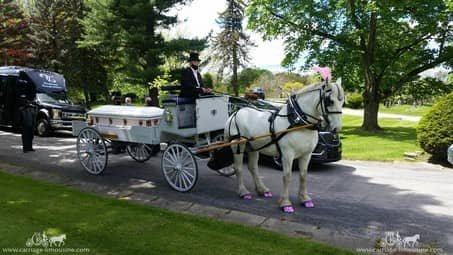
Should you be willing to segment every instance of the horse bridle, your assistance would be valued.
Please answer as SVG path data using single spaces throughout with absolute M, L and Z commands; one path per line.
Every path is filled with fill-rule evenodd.
M 290 96 L 288 101 L 290 106 L 294 109 L 294 113 L 296 114 L 296 122 L 304 121 L 306 125 L 307 124 L 315 124 L 307 120 L 307 116 L 311 118 L 316 120 L 319 125 L 322 121 L 322 119 L 309 114 L 303 111 L 297 101 L 297 100 L 300 95 L 310 93 L 315 91 L 319 91 L 319 97 L 320 99 L 316 107 L 321 106 L 322 118 L 326 121 L 329 126 L 330 124 L 328 117 L 329 114 L 342 114 L 342 111 L 329 111 L 328 107 L 334 104 L 332 99 L 330 98 L 332 91 L 331 89 L 325 90 L 326 85 L 327 87 L 327 81 L 326 84 L 322 86 L 322 88 L 315 89 L 303 92 L 299 94 Z M 339 92 L 338 100 L 343 100 Z M 335 85 L 340 93 L 337 83 Z

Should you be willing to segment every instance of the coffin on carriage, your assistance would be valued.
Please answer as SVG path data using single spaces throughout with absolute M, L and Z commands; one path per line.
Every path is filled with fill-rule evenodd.
M 228 98 L 224 96 L 210 96 L 193 100 L 170 95 L 163 103 L 164 108 L 152 107 L 121 106 L 105 105 L 88 112 L 88 122 L 74 121 L 73 126 L 73 135 L 77 137 L 77 155 L 84 169 L 90 173 L 97 175 L 102 173 L 107 165 L 109 153 L 123 151 L 123 147 L 133 159 L 140 162 L 148 160 L 162 148 L 164 148 L 161 159 L 161 170 L 168 184 L 177 191 L 184 192 L 191 190 L 194 186 L 198 178 L 198 171 L 197 158 L 210 157 L 209 153 L 196 153 L 200 148 L 208 146 L 214 142 L 223 140 L 223 131 L 228 115 Z M 219 173 L 226 176 L 234 175 L 234 170 L 229 169 L 218 169 Z

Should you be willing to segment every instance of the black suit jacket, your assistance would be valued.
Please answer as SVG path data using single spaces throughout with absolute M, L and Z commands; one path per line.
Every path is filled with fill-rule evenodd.
M 202 90 L 201 88 L 203 84 L 202 83 L 202 79 L 200 73 L 197 71 L 198 80 L 200 84 L 200 87 L 197 87 L 197 82 L 193 73 L 192 69 L 189 67 L 182 69 L 181 76 L 181 86 L 182 86 L 180 94 L 181 97 L 197 98 L 201 93 L 202 95 Z

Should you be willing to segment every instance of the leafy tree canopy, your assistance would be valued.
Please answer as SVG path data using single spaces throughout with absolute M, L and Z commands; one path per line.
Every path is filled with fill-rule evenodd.
M 168 28 L 177 22 L 177 16 L 169 14 L 169 10 L 173 7 L 188 2 L 183 0 L 136 0 L 132 1 L 120 0 L 93 0 L 88 2 L 91 10 L 83 20 L 84 31 L 83 39 L 79 41 L 80 47 L 95 49 L 102 58 L 104 65 L 108 71 L 111 80 L 116 72 L 126 73 L 127 82 L 148 86 L 156 78 L 163 73 L 162 66 L 165 62 L 165 57 L 174 56 L 176 52 L 183 52 L 187 50 L 204 48 L 205 40 L 191 40 L 179 39 L 167 41 L 162 34 L 162 30 Z
M 370 130 L 378 129 L 377 114 L 380 100 L 390 95 L 404 84 L 417 78 L 418 73 L 449 61 L 453 58 L 453 48 L 452 41 L 453 33 L 451 17 L 452 5 L 451 0 L 434 0 L 430 1 L 418 0 L 379 1 L 365 0 L 322 0 L 318 1 L 300 0 L 251 0 L 247 13 L 250 27 L 260 32 L 268 39 L 282 37 L 285 43 L 286 55 L 283 64 L 287 66 L 296 65 L 304 52 L 307 57 L 302 68 L 307 68 L 315 64 L 332 66 L 337 77 L 341 76 L 347 87 L 356 87 L 363 83 L 365 110 L 363 128 Z

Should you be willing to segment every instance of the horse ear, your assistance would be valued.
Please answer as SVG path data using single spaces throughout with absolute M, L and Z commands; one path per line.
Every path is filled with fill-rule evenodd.
M 342 81 L 341 77 L 337 79 L 336 82 L 337 85 L 340 86 L 342 85 Z

